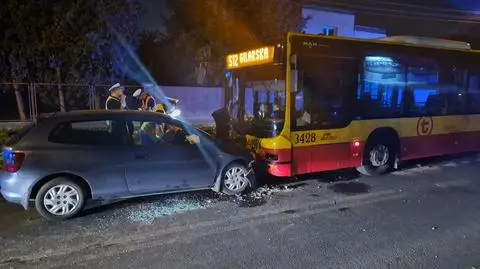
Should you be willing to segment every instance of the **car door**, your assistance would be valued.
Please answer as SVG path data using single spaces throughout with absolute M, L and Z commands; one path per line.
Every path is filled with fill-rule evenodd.
M 134 127 L 133 142 L 131 153 L 132 155 L 132 161 L 127 164 L 126 173 L 126 179 L 130 192 L 137 194 L 159 193 L 157 192 L 205 188 L 213 184 L 215 173 L 215 169 L 211 166 L 208 157 L 202 153 L 201 147 L 201 143 L 190 143 L 184 138 L 189 132 L 178 122 L 172 121 L 163 116 L 158 118 L 142 119 L 137 119 L 132 121 Z M 178 132 L 175 141 L 171 141 L 171 137 L 167 139 L 166 134 L 169 129 L 174 129 Z M 157 128 L 160 129 L 160 133 L 152 134 Z M 150 128 L 146 127 L 150 124 Z
M 128 195 L 129 192 L 125 177 L 125 166 L 131 159 L 126 147 L 124 124 L 122 119 L 106 118 L 96 118 L 62 122 L 55 127 L 49 136 L 49 140 L 51 147 L 49 151 L 39 151 L 43 154 L 38 154 L 33 157 L 36 164 L 40 167 L 48 167 L 48 173 L 71 172 L 88 179 L 91 188 L 95 198 L 102 198 L 107 199 L 112 197 Z M 111 130 L 111 126 L 117 126 Z

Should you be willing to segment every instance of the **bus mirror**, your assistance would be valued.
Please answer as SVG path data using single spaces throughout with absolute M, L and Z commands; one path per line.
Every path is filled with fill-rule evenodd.
M 297 61 L 297 56 L 296 54 L 292 54 L 290 60 L 291 78 L 291 92 L 296 93 L 298 90 L 298 80 Z
M 295 54 L 294 53 L 291 57 L 290 61 L 291 65 L 292 70 L 293 69 L 298 69 L 296 68 L 297 62 L 297 55 Z
M 296 70 L 291 70 L 291 92 L 295 93 L 298 92 L 298 71 Z

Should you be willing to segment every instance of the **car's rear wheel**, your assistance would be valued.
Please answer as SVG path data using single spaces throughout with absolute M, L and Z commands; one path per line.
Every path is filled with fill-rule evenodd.
M 72 180 L 67 178 L 58 178 L 50 181 L 43 185 L 38 192 L 35 199 L 35 204 L 37 212 L 43 217 L 48 220 L 63 220 L 71 218 L 77 215 L 84 207 L 86 195 L 85 191 L 79 184 Z
M 236 195 L 244 193 L 248 188 L 252 186 L 253 176 L 249 174 L 249 169 L 245 165 L 238 163 L 232 163 L 224 169 L 224 172 L 222 176 L 222 192 L 229 195 Z

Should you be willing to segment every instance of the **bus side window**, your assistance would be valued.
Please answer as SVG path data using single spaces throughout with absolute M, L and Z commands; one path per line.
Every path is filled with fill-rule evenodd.
M 426 114 L 429 116 L 436 116 L 445 115 L 446 113 L 446 105 L 445 95 L 438 94 L 428 95 L 428 97 L 425 105 L 426 109 Z
M 480 93 L 468 93 L 466 99 L 466 113 L 473 114 L 480 114 Z
M 480 72 L 472 72 L 470 71 L 468 75 L 468 79 L 467 83 L 468 83 L 466 99 L 466 113 L 473 114 L 480 114 Z
M 428 115 L 433 116 L 445 114 L 445 106 L 444 102 L 442 103 L 440 99 L 445 100 L 437 96 L 440 94 L 439 87 L 440 89 L 439 73 L 440 69 L 438 64 L 435 59 L 419 57 L 415 56 L 416 57 L 405 57 L 407 60 L 406 75 L 406 82 L 413 95 L 415 106 L 415 108 L 409 116 L 419 116 Z
M 375 53 L 371 52 L 360 61 L 360 73 L 358 77 L 357 102 L 358 106 L 358 113 L 357 117 L 366 119 L 392 117 L 397 117 L 401 116 L 401 95 L 405 87 L 404 75 L 405 73 L 403 64 L 396 57 L 392 57 L 389 53 Z
M 415 105 L 415 100 L 414 95 L 411 89 L 407 89 L 403 91 L 402 96 L 402 115 L 407 116 L 405 117 L 415 116 L 419 114 L 419 112 Z

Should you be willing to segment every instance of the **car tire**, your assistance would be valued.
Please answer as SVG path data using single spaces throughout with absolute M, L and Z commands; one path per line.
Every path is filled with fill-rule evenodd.
M 254 182 L 254 177 L 253 173 L 249 173 L 249 169 L 244 165 L 240 163 L 235 162 L 230 164 L 223 170 L 222 177 L 222 193 L 229 195 L 238 195 L 242 194 L 252 187 Z
M 37 193 L 35 200 L 35 206 L 38 213 L 45 219 L 53 221 L 70 219 L 75 216 L 80 212 L 81 212 L 85 204 L 86 198 L 86 193 L 83 187 L 76 182 L 68 178 L 56 178 L 44 184 Z
M 363 175 L 368 176 L 378 176 L 386 173 L 392 168 L 395 163 L 396 154 L 394 144 L 386 140 L 381 140 L 377 141 L 372 141 L 368 143 L 365 148 L 363 162 L 363 166 L 357 167 L 357 171 Z

